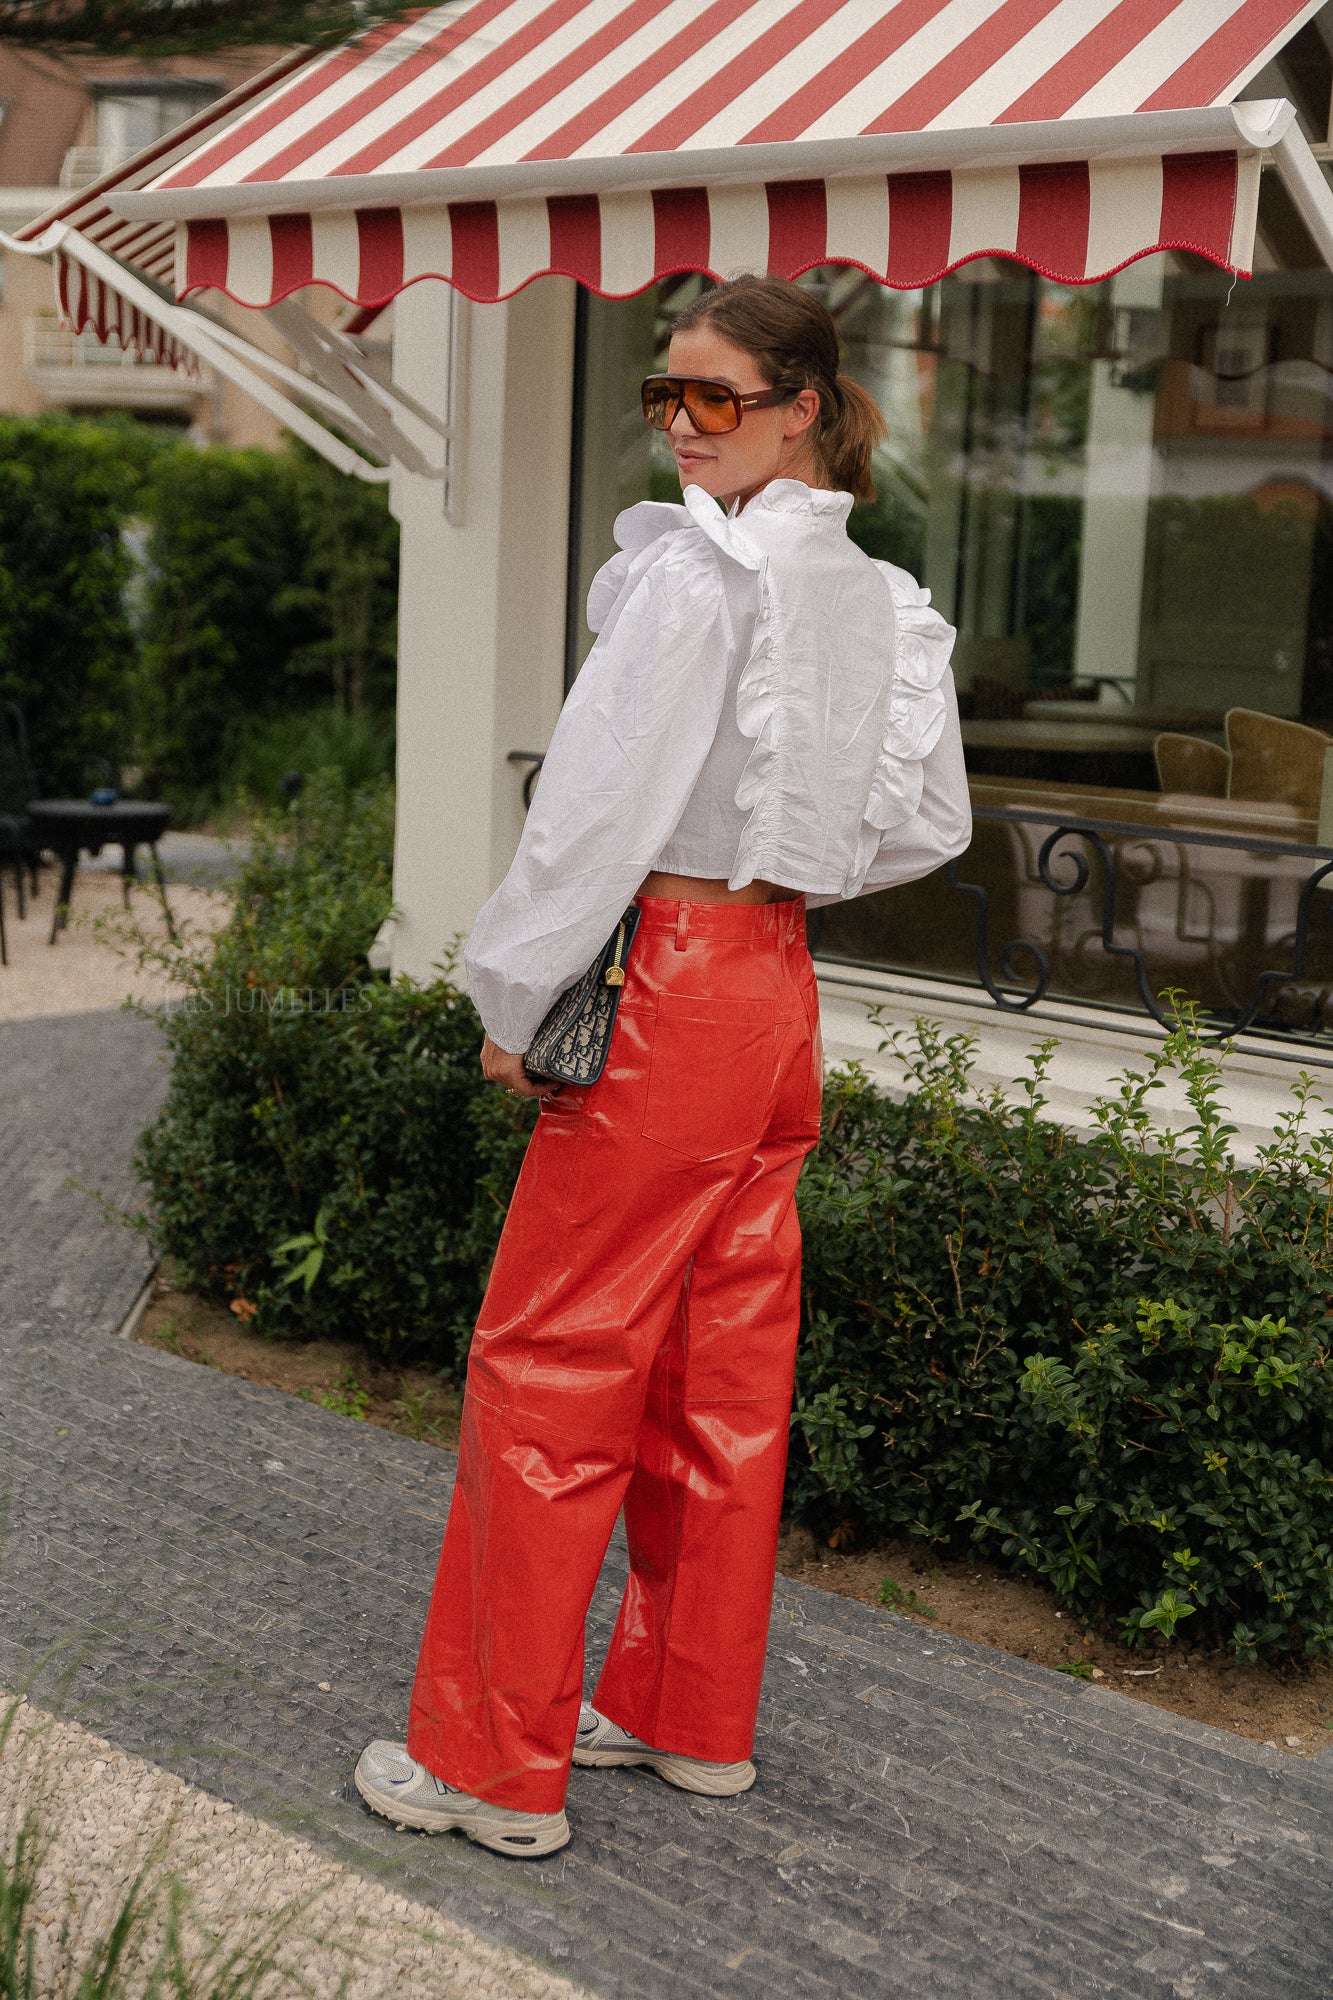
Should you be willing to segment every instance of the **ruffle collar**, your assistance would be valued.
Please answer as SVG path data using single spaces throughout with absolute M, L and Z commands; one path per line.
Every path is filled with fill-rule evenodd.
M 760 594 L 766 558 L 737 522 L 723 515 L 715 501 L 700 488 L 691 485 L 684 490 L 683 504 L 647 501 L 622 511 L 613 523 L 618 552 L 594 577 L 587 601 L 587 622 L 595 634 L 610 630 L 621 596 L 655 561 L 661 545 L 674 537 L 702 535 L 725 556 L 760 579 Z
M 614 523 L 614 536 L 619 549 L 633 554 L 668 535 L 697 526 L 716 544 L 751 568 L 761 567 L 763 557 L 744 534 L 744 523 L 750 516 L 767 512 L 814 517 L 823 524 L 843 525 L 854 503 L 851 493 L 812 488 L 797 479 L 773 480 L 742 508 L 723 515 L 717 502 L 700 487 L 691 484 L 683 489 L 682 503 L 644 501 L 621 512 Z
M 840 525 L 846 521 L 854 504 L 854 497 L 850 492 L 812 488 L 802 481 L 794 479 L 779 479 L 771 482 L 758 493 L 732 518 L 742 520 L 755 513 L 770 512 L 811 515 L 830 525 Z
M 715 500 L 698 486 L 690 485 L 683 489 L 683 504 L 644 501 L 620 513 L 614 524 L 614 537 L 620 550 L 633 555 L 671 534 L 700 529 L 710 541 L 748 569 L 763 569 L 764 556 L 747 537 L 735 517 L 723 514 Z

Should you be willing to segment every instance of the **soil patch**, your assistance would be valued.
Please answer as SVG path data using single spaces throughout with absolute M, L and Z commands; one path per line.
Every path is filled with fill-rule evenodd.
M 460 1399 L 456 1391 L 429 1367 L 402 1367 L 379 1359 L 360 1342 L 333 1340 L 281 1343 L 258 1334 L 226 1310 L 177 1289 L 168 1279 L 159 1278 L 134 1336 L 139 1341 L 224 1372 L 313 1401 L 342 1414 L 423 1441 L 450 1447 L 457 1446 Z
M 1078 1677 L 1296 1755 L 1312 1756 L 1333 1747 L 1333 1661 L 1277 1667 L 1239 1664 L 1226 1652 L 1190 1647 L 1179 1639 L 1169 1646 L 1128 1649 L 1107 1634 L 1060 1610 L 1044 1587 L 979 1561 L 933 1559 L 917 1543 L 888 1541 L 871 1549 L 846 1551 L 825 1547 L 806 1527 L 788 1526 L 781 1539 L 778 1566 L 781 1574 L 868 1604 L 887 1604 L 925 1626 L 984 1644 L 1056 1670 L 1078 1668 Z
M 781 1538 L 777 1568 L 786 1576 L 870 1605 L 886 1604 L 932 1630 L 955 1634 L 1056 1670 L 1077 1668 L 1079 1677 L 1293 1754 L 1311 1756 L 1333 1746 L 1333 1661 L 1278 1667 L 1237 1664 L 1230 1655 L 1176 1642 L 1169 1647 L 1132 1649 L 1061 1611 L 1045 1588 L 981 1561 L 932 1559 L 918 1544 L 887 1542 L 865 1550 L 829 1549 L 807 1527 L 787 1526 Z M 138 1340 L 425 1442 L 456 1448 L 460 1399 L 457 1392 L 429 1368 L 398 1368 L 353 1341 L 276 1342 L 161 1278 L 134 1335 Z

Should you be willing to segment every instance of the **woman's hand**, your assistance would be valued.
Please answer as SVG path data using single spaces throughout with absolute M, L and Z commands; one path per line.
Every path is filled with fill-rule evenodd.
M 561 1086 L 553 1084 L 538 1084 L 528 1077 L 523 1066 L 523 1057 L 500 1048 L 487 1035 L 484 1040 L 481 1058 L 483 1073 L 487 1080 L 502 1085 L 509 1094 L 527 1097 L 544 1097 L 555 1093 Z

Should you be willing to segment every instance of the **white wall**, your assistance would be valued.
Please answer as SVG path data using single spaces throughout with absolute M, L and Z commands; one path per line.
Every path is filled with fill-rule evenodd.
M 980 989 L 900 974 L 879 973 L 825 961 L 818 966 L 826 1065 L 860 1062 L 883 1091 L 899 1096 L 908 1084 L 903 1066 L 883 1044 L 895 1030 L 909 1031 L 918 1017 L 938 1024 L 948 1036 L 962 1032 L 973 1040 L 972 1088 L 979 1094 L 998 1087 L 1017 1101 L 1033 1047 L 1048 1039 L 1057 1043 L 1047 1078 L 1043 1116 L 1090 1138 L 1099 1129 L 1090 1113 L 1095 1099 L 1117 1095 L 1126 1070 L 1142 1071 L 1163 1037 L 1148 1017 L 1049 1000 L 1034 1015 L 1000 1011 Z M 1232 1149 L 1242 1166 L 1258 1166 L 1261 1148 L 1273 1142 L 1275 1116 L 1292 1105 L 1290 1091 L 1302 1069 L 1316 1076 L 1320 1102 L 1333 1108 L 1333 1063 L 1308 1046 L 1279 1056 L 1259 1037 L 1243 1037 L 1219 1050 L 1224 1064 L 1221 1104 L 1236 1130 Z M 1195 1117 L 1177 1077 L 1148 1098 L 1149 1127 L 1156 1133 L 1186 1133 Z
M 394 891 L 399 917 L 392 931 L 392 969 L 422 980 L 470 923 L 508 866 L 522 826 L 522 771 L 505 763 L 509 750 L 544 750 L 562 702 L 573 350 L 573 285 L 547 277 L 502 305 L 466 308 L 469 321 L 460 407 L 462 476 L 452 495 L 456 524 L 446 518 L 441 484 L 394 467 L 391 502 L 402 529 L 398 685 L 398 793 Z M 448 291 L 441 282 L 412 285 L 396 302 L 394 378 L 442 416 L 448 401 Z

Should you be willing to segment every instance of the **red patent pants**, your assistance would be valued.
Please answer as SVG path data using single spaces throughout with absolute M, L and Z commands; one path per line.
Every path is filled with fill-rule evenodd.
M 457 1481 L 413 1690 L 408 1751 L 445 1781 L 502 1806 L 548 1813 L 563 1805 L 582 1692 L 584 1620 L 616 1517 L 624 1506 L 632 1570 L 594 1702 L 604 1715 L 657 1747 L 715 1761 L 743 1760 L 751 1751 L 771 1605 L 799 1314 L 800 1236 L 793 1198 L 802 1160 L 818 1136 L 821 1088 L 817 995 L 800 900 L 759 906 L 645 900 L 607 1067 L 598 1084 L 545 1099 L 512 1201 L 470 1354 Z

